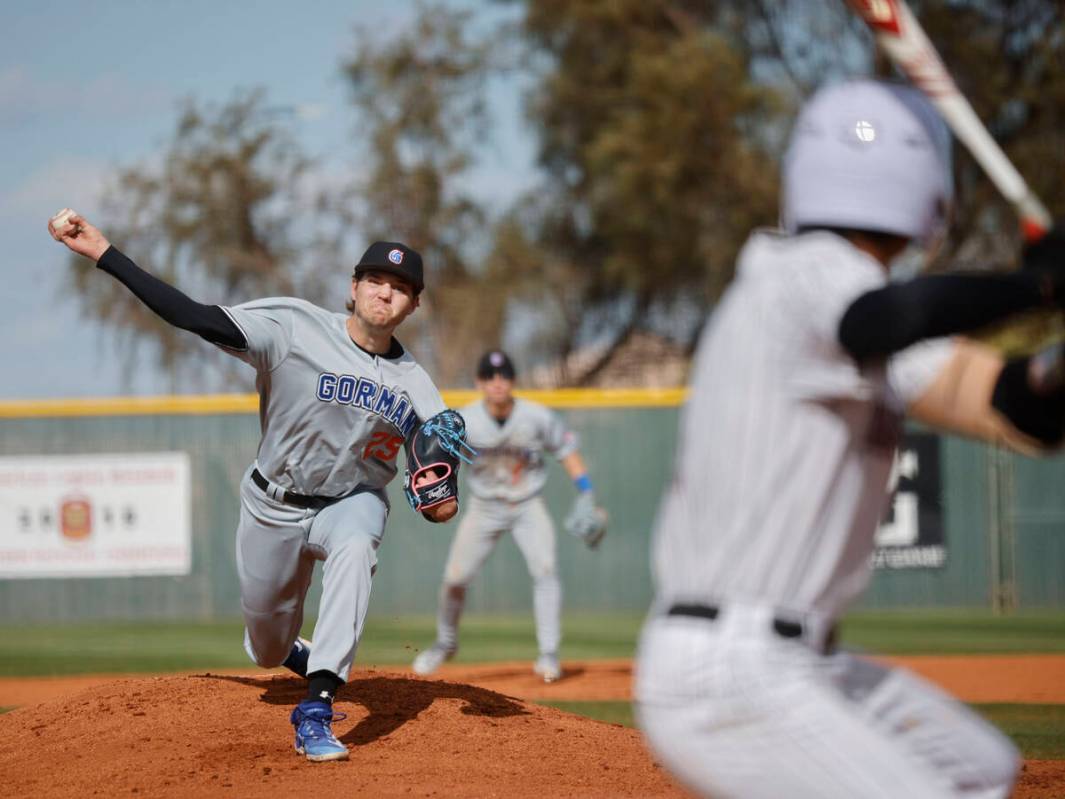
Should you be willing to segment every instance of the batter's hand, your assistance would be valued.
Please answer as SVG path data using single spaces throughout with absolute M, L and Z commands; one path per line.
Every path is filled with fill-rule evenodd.
M 48 227 L 50 235 L 56 240 L 64 244 L 74 252 L 97 262 L 111 245 L 99 230 L 78 213 L 70 209 L 63 209 L 49 220 Z
M 450 520 L 457 513 L 458 507 L 458 501 L 453 499 L 442 504 L 427 509 L 422 513 L 432 521 L 436 523 L 441 523 Z M 415 482 L 415 488 L 434 482 L 438 479 L 436 472 L 431 469 L 419 477 Z

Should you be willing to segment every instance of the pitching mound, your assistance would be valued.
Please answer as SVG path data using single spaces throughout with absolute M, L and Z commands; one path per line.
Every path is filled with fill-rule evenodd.
M 294 754 L 288 714 L 305 692 L 305 682 L 284 676 L 178 676 L 114 681 L 0 716 L 0 779 L 5 795 L 64 797 L 131 795 L 187 797 L 206 796 L 483 796 L 678 797 L 684 795 L 646 753 L 636 731 L 563 713 L 478 687 L 383 672 L 357 671 L 340 693 L 336 707 L 349 715 L 333 729 L 352 752 L 349 762 L 313 764 Z

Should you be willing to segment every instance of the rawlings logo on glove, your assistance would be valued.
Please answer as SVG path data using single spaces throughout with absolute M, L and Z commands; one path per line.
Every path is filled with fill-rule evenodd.
M 447 409 L 427 420 L 417 429 L 408 445 L 408 457 L 404 480 L 404 491 L 410 505 L 431 521 L 437 521 L 424 511 L 458 498 L 457 484 L 459 467 L 462 462 L 470 463 L 477 454 L 465 441 L 465 422 L 457 412 Z

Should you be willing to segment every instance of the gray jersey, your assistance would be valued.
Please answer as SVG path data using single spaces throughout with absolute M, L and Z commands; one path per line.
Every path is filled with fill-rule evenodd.
M 470 493 L 482 499 L 518 502 L 539 494 L 546 481 L 545 451 L 560 460 L 575 451 L 578 443 L 576 434 L 567 427 L 559 415 L 543 405 L 516 398 L 511 414 L 502 425 L 489 413 L 483 401 L 473 403 L 459 410 L 466 422 L 468 442 L 479 453 L 468 472 Z
M 843 313 L 855 298 L 887 281 L 880 264 L 831 233 L 811 233 L 792 239 L 756 232 L 741 253 L 736 277 L 715 312 L 693 365 L 692 394 L 683 413 L 675 475 L 660 509 L 655 532 L 654 564 L 658 595 L 663 602 L 753 601 L 798 611 L 816 610 L 834 618 L 868 583 L 874 532 L 887 502 L 890 472 L 904 409 L 930 384 L 949 358 L 953 345 L 949 340 L 930 341 L 910 348 L 889 359 L 860 368 L 838 343 L 837 330 Z
M 296 493 L 332 497 L 347 495 L 357 487 L 382 489 L 397 474 L 396 458 L 400 448 L 422 421 L 447 407 L 427 374 L 407 352 L 394 359 L 367 353 L 352 341 L 346 327 L 347 317 L 294 298 L 266 298 L 223 309 L 243 332 L 249 344 L 246 351 L 225 350 L 256 367 L 262 437 L 257 458 L 260 471 L 270 480 Z

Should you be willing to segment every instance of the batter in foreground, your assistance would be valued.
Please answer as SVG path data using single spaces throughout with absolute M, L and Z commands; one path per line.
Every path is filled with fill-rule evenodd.
M 236 538 L 236 560 L 245 626 L 244 648 L 255 663 L 268 668 L 283 665 L 308 679 L 308 694 L 291 713 L 297 751 L 311 761 L 346 760 L 349 751 L 332 733 L 334 695 L 347 678 L 362 631 L 389 507 L 384 489 L 397 473 L 396 457 L 402 444 L 407 450 L 406 494 L 410 504 L 432 522 L 444 522 L 457 512 L 457 468 L 466 455 L 462 418 L 446 407 L 432 380 L 393 336 L 393 331 L 418 307 L 423 281 L 420 254 L 397 242 L 375 242 L 354 269 L 347 314 L 334 313 L 294 298 L 267 298 L 229 307 L 201 304 L 137 267 L 84 218 L 66 209 L 48 222 L 52 236 L 120 281 L 167 323 L 195 333 L 256 369 L 262 436 L 255 462 L 246 471 L 240 484 L 241 512 Z M 304 604 L 316 561 L 323 561 L 322 594 L 312 645 L 298 637 L 304 618 Z
M 1023 269 L 1012 274 L 931 275 L 889 284 L 889 265 L 910 244 L 931 249 L 944 231 L 952 194 L 948 134 L 929 105 L 913 90 L 862 80 L 823 89 L 805 105 L 791 134 L 783 165 L 782 231 L 754 231 L 740 255 L 734 280 L 714 312 L 694 360 L 691 397 L 683 413 L 675 472 L 656 519 L 653 548 L 656 600 L 640 640 L 636 684 L 638 722 L 663 764 L 701 796 L 775 799 L 1007 797 L 1018 771 L 1019 756 L 1007 738 L 962 705 L 911 673 L 833 650 L 834 625 L 870 580 L 874 534 L 889 499 L 889 478 L 904 415 L 951 432 L 1034 452 L 1058 446 L 1065 432 L 1062 348 L 1011 361 L 959 335 L 1031 308 L 1065 306 L 1065 261 L 1060 233 L 1027 250 Z

